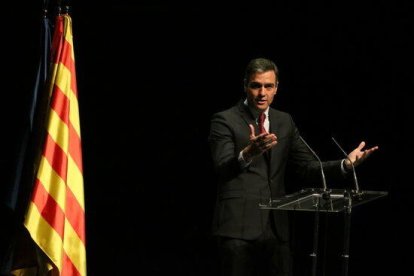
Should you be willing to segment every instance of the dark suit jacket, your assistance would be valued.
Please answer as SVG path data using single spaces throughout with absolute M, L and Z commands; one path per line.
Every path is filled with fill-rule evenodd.
M 213 225 L 213 234 L 221 236 L 251 240 L 260 236 L 264 230 L 269 218 L 275 221 L 277 235 L 283 240 L 289 240 L 289 234 L 288 219 L 286 211 L 273 211 L 269 217 L 269 210 L 259 209 L 259 203 L 268 203 L 270 198 L 275 198 L 285 195 L 285 172 L 288 165 L 294 167 L 294 172 L 304 178 L 312 178 L 321 177 L 320 164 L 300 139 L 298 131 L 290 115 L 272 108 L 269 109 L 270 132 L 276 134 L 278 143 L 267 153 L 255 158 L 250 165 L 245 168 L 241 168 L 238 158 L 240 151 L 248 145 L 250 132 L 249 124 L 256 125 L 256 133 L 259 133 L 255 119 L 248 108 L 240 101 L 236 106 L 221 112 L 217 113 L 212 116 L 209 139 L 213 162 L 217 173 L 218 180 L 217 195 Z M 341 176 L 340 160 L 324 162 L 324 171 L 327 177 L 334 175 Z

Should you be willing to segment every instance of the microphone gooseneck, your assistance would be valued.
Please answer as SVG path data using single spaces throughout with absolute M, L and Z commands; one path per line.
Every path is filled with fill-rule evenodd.
M 323 196 L 330 196 L 327 193 L 327 187 L 326 180 L 323 168 L 323 165 L 320 159 L 316 153 L 313 150 L 300 135 L 299 137 L 306 146 L 316 158 L 318 161 L 320 165 L 320 169 L 322 178 L 323 188 L 324 192 L 325 192 Z
M 355 170 L 353 163 L 348 156 L 348 155 L 339 144 L 335 139 L 334 137 L 331 137 L 334 142 L 337 146 L 342 152 L 347 160 L 349 160 L 352 169 L 354 182 L 355 188 L 356 193 L 358 194 L 360 193 L 359 186 Z

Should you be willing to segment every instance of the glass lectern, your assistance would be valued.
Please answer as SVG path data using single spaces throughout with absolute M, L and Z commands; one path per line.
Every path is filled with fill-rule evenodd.
M 281 210 L 304 211 L 313 212 L 315 217 L 314 220 L 313 247 L 313 251 L 311 255 L 312 259 L 312 276 L 316 275 L 317 254 L 319 223 L 319 212 L 335 213 L 344 212 L 344 238 L 342 258 L 342 275 L 344 276 L 348 275 L 349 251 L 350 229 L 350 223 L 352 208 L 380 198 L 386 196 L 389 192 L 381 191 L 359 191 L 339 189 L 331 189 L 307 188 L 299 191 L 295 193 L 286 195 L 283 197 L 270 200 L 268 204 L 260 204 L 261 209 Z

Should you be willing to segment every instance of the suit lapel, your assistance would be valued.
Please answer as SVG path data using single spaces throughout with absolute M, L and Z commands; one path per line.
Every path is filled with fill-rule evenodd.
M 243 120 L 244 120 L 250 131 L 249 124 L 252 124 L 254 127 L 255 125 L 255 131 L 258 131 L 258 127 L 255 120 L 254 116 L 253 116 L 248 108 L 244 103 L 244 101 L 240 101 L 238 105 L 238 108 L 240 112 L 240 114 Z

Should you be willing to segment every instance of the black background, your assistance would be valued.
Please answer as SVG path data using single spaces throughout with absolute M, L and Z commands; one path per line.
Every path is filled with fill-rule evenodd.
M 412 173 L 410 100 L 413 89 L 413 4 L 408 1 L 337 1 L 333 3 L 326 1 L 284 1 L 224 4 L 207 1 L 192 2 L 124 1 L 105 3 L 71 3 L 83 149 L 86 213 L 88 275 L 217 275 L 214 241 L 209 233 L 216 189 L 207 144 L 210 115 L 232 105 L 242 96 L 242 79 L 244 67 L 251 58 L 262 56 L 272 59 L 279 65 L 280 84 L 274 107 L 291 113 L 303 136 L 323 160 L 341 158 L 341 153 L 330 139 L 333 135 L 348 152 L 365 139 L 368 146 L 379 145 L 380 149 L 365 163 L 357 169 L 361 190 L 389 191 L 387 197 L 352 210 L 349 275 L 400 275 L 409 268 L 412 260 Z M 2 140 L 1 151 L 2 181 L 8 181 L 25 103 L 33 85 L 38 59 L 41 3 L 16 3 L 5 9 L 2 19 L 3 40 L 2 106 L 1 110 Z M 298 214 L 295 270 L 298 275 L 309 275 L 309 253 L 313 227 L 310 215 Z M 337 270 L 340 266 L 342 217 L 333 216 L 323 234 L 326 246 L 326 261 Z

